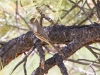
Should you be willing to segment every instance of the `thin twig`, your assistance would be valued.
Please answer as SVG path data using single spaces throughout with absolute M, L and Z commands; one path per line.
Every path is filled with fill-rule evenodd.
M 91 52 L 97 59 L 98 57 L 94 51 L 88 46 L 84 46 L 88 49 L 89 49 L 90 53 Z M 97 60 L 100 62 L 100 59 Z
M 23 65 L 24 71 L 24 75 L 27 75 L 26 65 L 27 59 L 28 58 L 26 58 Z
M 73 10 L 76 6 L 75 4 L 73 7 L 72 5 L 72 7 L 69 11 L 67 10 L 66 9 L 67 12 L 60 18 L 62 19 Z M 76 4 L 78 4 L 83 0 L 78 0 L 80 1 Z
M 18 27 L 18 31 L 19 29 L 18 22 L 17 17 L 18 19 L 18 14 L 17 16 L 18 12 L 18 0 L 16 0 L 16 17 L 15 15 L 16 24 Z
M 20 4 L 22 8 L 23 6 L 21 0 L 20 0 Z M 23 9 L 25 12 L 26 13 L 28 12 L 23 8 Z
M 90 48 L 100 51 L 100 49 L 99 49 L 95 47 L 89 46 Z
M 49 21 L 51 24 L 55 25 L 54 21 L 41 11 L 39 7 L 36 7 L 37 11 L 42 15 L 42 17 Z
M 24 62 L 33 51 L 35 49 L 35 45 L 33 48 L 32 46 L 32 50 L 28 52 L 22 60 L 15 66 L 10 75 L 14 72 L 17 67 Z
M 71 0 L 69 0 L 70 2 L 74 4 L 82 10 L 92 25 L 93 23 L 89 17 L 88 15 L 83 8 L 84 7 L 81 7 L 76 3 Z
M 42 14 L 40 20 L 40 24 L 42 27 L 43 18 Z
M 72 59 L 67 59 L 67 61 L 68 61 L 79 64 L 84 65 L 88 65 L 92 62 L 94 62 L 93 65 L 94 66 L 99 68 L 100 66 L 100 64 L 93 61 L 88 60 L 86 61 L 80 61 Z

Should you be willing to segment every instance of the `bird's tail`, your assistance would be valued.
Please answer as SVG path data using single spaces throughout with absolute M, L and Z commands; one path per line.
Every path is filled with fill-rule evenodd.
M 63 53 L 55 46 L 51 43 L 49 42 L 50 45 L 61 55 L 63 55 Z

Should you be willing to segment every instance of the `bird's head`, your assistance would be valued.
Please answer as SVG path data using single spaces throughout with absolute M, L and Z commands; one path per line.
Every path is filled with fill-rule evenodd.
M 31 24 L 38 24 L 38 20 L 35 18 L 31 18 L 30 21 Z
M 33 31 L 37 32 L 37 30 L 39 27 L 39 23 L 37 19 L 35 18 L 31 18 L 30 20 L 31 26 L 30 26 Z

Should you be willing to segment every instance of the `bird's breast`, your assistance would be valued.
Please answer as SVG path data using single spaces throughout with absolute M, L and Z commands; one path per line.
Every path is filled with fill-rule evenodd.
M 34 33 L 35 32 L 39 31 L 38 30 L 36 26 L 33 26 Z

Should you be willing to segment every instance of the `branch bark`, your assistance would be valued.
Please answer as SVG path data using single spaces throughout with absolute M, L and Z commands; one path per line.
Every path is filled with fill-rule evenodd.
M 67 59 L 70 56 L 75 53 L 78 49 L 82 47 L 93 43 L 100 42 L 100 25 L 95 23 L 95 24 L 88 25 L 84 26 L 72 26 L 58 25 L 45 27 L 44 29 L 47 33 L 48 36 L 53 43 L 66 44 L 68 45 L 64 47 L 61 50 L 64 55 L 63 58 L 62 56 L 63 60 Z M 0 49 L 0 53 L 1 61 L 2 61 L 4 66 L 5 66 L 12 60 L 16 57 L 24 52 L 29 51 L 31 47 L 35 45 L 36 44 L 35 42 L 37 38 L 35 37 L 31 31 L 29 31 L 29 32 L 9 41 L 3 45 Z M 56 58 L 57 60 L 56 56 L 59 54 L 55 54 L 54 56 L 47 60 L 45 62 L 44 72 L 47 73 L 49 69 L 55 65 L 56 65 Z M 35 72 L 35 74 L 33 71 L 32 75 L 40 75 L 40 70 L 38 67 Z M 44 42 L 43 44 L 45 44 Z

